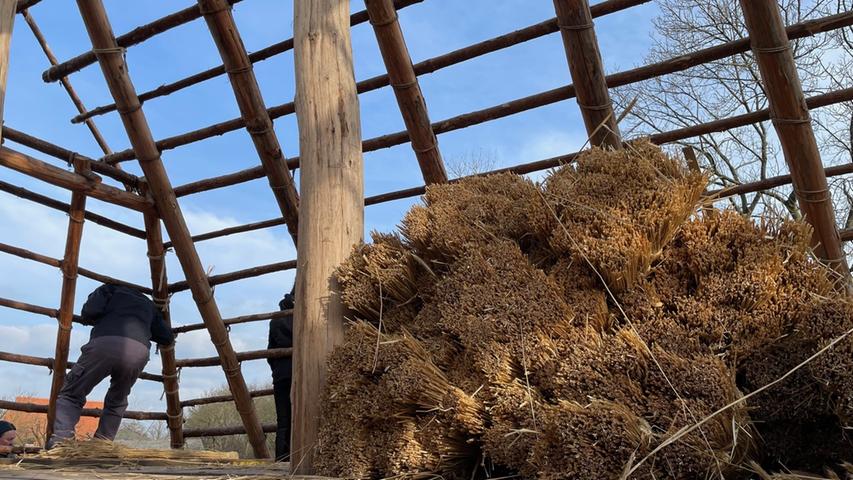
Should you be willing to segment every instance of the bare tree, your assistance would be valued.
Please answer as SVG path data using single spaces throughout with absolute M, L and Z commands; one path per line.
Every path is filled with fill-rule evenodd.
M 768 104 L 760 79 L 759 69 L 751 51 L 669 75 L 617 89 L 614 95 L 616 101 L 623 109 L 634 97 L 638 101 L 623 123 L 624 132 L 636 136 L 691 126 L 767 108 Z M 659 0 L 660 14 L 654 21 L 655 31 L 653 47 L 646 61 L 656 62 L 748 36 L 738 0 Z M 697 153 L 701 167 L 710 172 L 713 186 L 725 187 L 762 179 L 788 172 L 774 129 L 769 121 L 720 133 L 714 133 L 680 142 L 682 146 L 692 146 Z M 796 40 L 793 50 L 806 96 L 851 86 L 851 60 L 853 56 L 853 36 L 849 28 L 841 31 Z M 850 160 L 853 131 L 850 104 L 811 112 L 825 164 Z M 731 206 L 746 215 L 760 214 L 799 218 L 800 212 L 791 187 L 752 194 L 739 195 L 728 200 Z M 782 0 L 781 5 L 786 23 L 791 24 L 849 9 L 845 3 L 853 0 Z M 833 182 L 835 200 L 840 207 L 839 218 L 846 219 L 850 210 L 845 182 Z

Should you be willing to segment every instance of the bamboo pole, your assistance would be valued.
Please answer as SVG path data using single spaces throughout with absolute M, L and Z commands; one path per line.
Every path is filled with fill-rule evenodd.
M 663 75 L 683 71 L 695 66 L 749 51 L 751 42 L 746 38 L 711 47 L 656 63 L 608 75 L 606 79 L 609 89 L 643 81 Z M 573 98 L 575 94 L 573 85 L 569 85 L 502 103 L 499 105 L 460 115 L 432 124 L 433 132 L 440 134 L 480 124 Z M 158 141 L 157 146 L 162 150 L 168 150 L 226 133 L 241 128 L 243 122 L 238 118 Z M 788 27 L 789 38 L 803 38 L 853 25 L 853 11 L 804 22 Z M 365 140 L 363 146 L 365 152 L 391 147 L 408 141 L 408 132 L 402 131 Z M 131 148 L 105 157 L 103 161 L 114 163 L 133 159 L 135 155 Z M 291 103 L 269 109 L 272 119 L 294 112 L 295 106 Z M 250 180 L 258 177 L 259 169 L 243 170 L 243 176 L 231 180 Z M 299 167 L 298 156 L 288 160 L 288 167 L 292 169 Z M 224 186 L 220 183 L 214 186 Z
M 209 285 L 213 286 L 243 279 L 252 278 L 270 273 L 297 268 L 297 260 L 291 260 L 289 261 L 279 262 L 271 264 L 254 267 L 218 275 L 214 275 L 207 278 Z M 169 285 L 168 292 L 175 293 L 190 289 L 191 285 L 185 280 Z
M 217 77 L 226 73 L 224 64 L 189 76 L 168 84 L 161 85 L 154 89 L 139 94 L 140 101 L 145 102 L 152 99 L 162 97 L 200 83 Z M 253 64 L 270 58 L 276 55 L 292 50 L 293 46 L 293 37 L 274 44 L 252 53 L 248 55 L 249 61 Z M 72 123 L 79 123 L 94 116 L 106 114 L 115 110 L 115 103 L 95 108 L 85 114 L 78 115 L 72 119 Z M 364 10 L 350 15 L 350 25 L 355 26 L 368 21 L 368 11 Z M 422 2 L 425 0 L 395 0 L 395 8 L 399 10 Z
M 293 310 L 287 310 L 241 316 L 223 320 L 224 324 L 228 326 L 237 324 L 268 320 L 284 317 L 293 314 Z M 177 334 L 191 331 L 204 329 L 205 325 L 202 323 L 183 325 L 172 328 L 173 333 Z
M 227 0 L 198 0 L 198 4 L 219 51 L 229 78 L 242 118 L 251 137 L 272 191 L 294 243 L 297 243 L 299 197 L 295 184 L 285 163 L 285 158 L 254 74 L 252 65 L 231 12 L 231 7 Z
M 278 348 L 276 349 L 269 349 L 241 352 L 237 353 L 237 357 L 240 362 L 245 361 L 263 359 L 268 359 L 291 358 L 292 348 Z M 179 359 L 175 361 L 178 368 L 191 367 L 200 367 L 219 366 L 221 362 L 219 357 L 204 357 L 206 358 L 184 359 Z
M 427 108 L 398 19 L 397 13 L 392 0 L 364 0 L 389 77 L 389 82 L 392 87 L 407 130 L 411 139 L 411 146 L 417 158 L 425 183 L 445 183 L 448 179 L 436 137 L 432 130 Z
M 58 65 L 58 60 L 53 53 L 35 20 L 28 10 L 23 10 L 22 15 L 43 51 L 52 67 Z M 60 82 L 80 114 L 86 114 L 87 110 L 71 84 L 67 77 L 61 77 Z M 109 147 L 93 120 L 86 120 L 85 123 L 97 143 L 106 154 L 111 153 Z M 94 171 L 99 171 L 97 167 L 92 166 Z
M 166 325 L 171 329 L 171 320 L 169 308 L 169 302 L 168 283 L 165 258 L 166 252 L 164 248 L 159 217 L 153 214 L 146 214 L 144 218 L 147 235 L 148 256 L 153 290 L 152 298 L 162 314 Z M 166 402 L 167 425 L 170 433 L 170 444 L 172 449 L 179 449 L 184 446 L 182 409 L 179 394 L 178 372 L 175 361 L 175 344 L 159 347 L 160 352 Z
M 0 243 L 0 252 L 7 253 L 25 259 L 34 261 L 57 268 L 61 268 L 63 263 L 62 260 L 57 259 L 30 251 L 22 248 L 9 245 L 4 243 Z M 83 276 L 102 283 L 109 283 L 120 284 L 135 288 L 147 293 L 151 293 L 151 289 L 128 282 L 104 275 L 100 274 L 78 266 L 78 273 Z
M 0 408 L 7 410 L 32 413 L 49 413 L 47 405 L 38 404 L 23 402 L 17 402 L 0 400 Z M 122 418 L 138 420 L 167 420 L 166 413 L 159 412 L 125 411 Z M 100 417 L 102 414 L 102 409 L 92 408 L 84 408 L 80 411 L 82 416 L 95 417 Z
M 138 177 L 122 170 L 116 166 L 92 159 L 73 151 L 64 148 L 44 140 L 6 126 L 3 127 L 4 136 L 4 140 L 8 140 L 28 147 L 63 161 L 72 163 L 76 159 L 80 159 L 89 162 L 92 171 L 102 174 L 134 188 L 139 188 L 140 181 Z M 96 140 L 100 144 L 101 138 L 96 136 Z M 96 129 L 94 132 L 99 133 Z
M 87 176 L 67 171 L 8 148 L 0 146 L 0 165 L 57 186 L 76 192 L 83 192 L 94 198 L 131 209 L 144 212 L 153 208 L 153 204 L 150 200 L 135 194 L 101 183 L 100 178 L 90 172 Z
M 849 269 L 836 226 L 836 221 L 830 193 L 813 129 L 808 108 L 799 78 L 791 46 L 778 3 L 774 0 L 740 0 L 747 28 L 751 36 L 751 45 L 759 66 L 762 81 L 772 114 L 772 120 L 793 179 L 794 190 L 805 218 L 814 228 L 812 243 L 818 256 L 837 272 L 843 286 L 849 285 Z
M 2 141 L 2 125 L 4 118 L 4 102 L 6 93 L 11 44 L 14 22 L 17 6 L 17 0 L 0 0 L 0 141 Z
M 0 361 L 4 361 L 12 363 L 25 364 L 29 365 L 42 366 L 52 369 L 54 364 L 54 359 L 17 354 L 6 352 L 0 352 Z M 141 372 L 139 379 L 161 382 L 163 382 L 162 376 L 145 372 Z M 66 367 L 69 369 L 75 365 L 75 362 L 68 362 Z
M 59 310 L 30 304 L 27 303 L 0 297 L 0 306 L 1 306 L 27 312 L 47 316 L 53 318 L 59 318 Z
M 141 26 L 135 28 L 127 33 L 115 38 L 118 47 L 125 48 L 141 43 L 159 34 L 197 19 L 202 15 L 199 7 L 194 5 Z M 47 69 L 42 75 L 43 81 L 48 83 L 57 81 L 90 65 L 96 63 L 98 59 L 94 49 Z M 233 4 L 243 0 L 227 0 Z
M 219 396 L 214 396 L 202 398 L 186 400 L 180 403 L 182 407 L 191 407 L 215 403 L 233 402 L 233 395 L 221 395 Z M 271 389 L 255 390 L 250 392 L 251 397 L 254 398 L 274 395 L 274 389 L 270 388 Z
M 187 429 L 185 431 L 185 435 L 187 438 L 210 437 L 224 436 L 245 434 L 247 430 L 242 426 L 233 426 L 229 427 L 213 427 L 209 428 Z M 266 433 L 272 433 L 277 431 L 277 424 L 266 424 L 262 426 L 262 431 Z
M 85 219 L 83 214 L 85 210 L 86 196 L 83 192 L 73 192 L 71 199 L 71 210 L 69 214 L 65 251 L 60 269 L 63 275 L 56 342 L 55 347 L 55 357 L 47 415 L 46 434 L 45 438 L 49 439 L 53 433 L 53 428 L 56 412 L 56 402 L 65 380 L 65 372 L 69 354 L 72 323 L 74 312 L 77 277 L 78 273 L 79 256 Z M 85 162 L 78 162 L 74 171 L 85 172 Z
M 257 457 L 268 458 L 269 454 L 254 406 L 248 394 L 248 390 L 211 288 L 171 185 L 127 70 L 122 49 L 118 47 L 101 0 L 78 0 L 78 5 L 95 51 L 99 52 L 98 59 L 113 97 L 119 107 L 124 125 L 134 150 L 139 153 L 141 167 L 147 179 L 150 190 L 171 239 L 201 315 L 207 326 L 212 340 L 222 361 L 222 367 L 235 400 L 235 404 L 248 433 L 249 440 Z
M 16 196 L 53 209 L 67 213 L 70 212 L 70 204 L 36 193 L 0 180 L 0 190 Z M 85 211 L 85 219 L 104 227 L 123 233 L 136 238 L 145 239 L 145 232 L 141 230 L 88 211 Z
M 595 146 L 622 149 L 622 141 L 605 78 L 605 74 L 593 23 L 593 17 L 587 0 L 554 0 L 555 9 L 576 96 L 591 144 Z
M 334 270 L 349 254 L 353 246 L 361 242 L 363 233 L 363 165 L 359 106 L 353 70 L 350 28 L 348 22 L 349 0 L 305 0 L 294 3 L 296 92 L 301 159 L 301 240 L 297 249 L 296 305 L 294 319 L 294 419 L 291 456 L 296 465 L 293 474 L 309 474 L 313 473 L 320 412 L 320 399 L 326 380 L 326 359 L 334 347 L 343 341 L 345 307 L 335 292 Z

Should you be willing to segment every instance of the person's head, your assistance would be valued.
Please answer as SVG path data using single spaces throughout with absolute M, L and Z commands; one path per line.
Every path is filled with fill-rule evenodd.
M 16 427 L 11 423 L 7 421 L 0 421 L 0 446 L 12 446 L 14 442 L 17 437 Z
M 280 310 L 286 310 L 294 308 L 295 300 L 295 295 L 294 297 L 295 289 L 295 285 L 289 293 L 285 294 L 283 299 L 279 303 Z

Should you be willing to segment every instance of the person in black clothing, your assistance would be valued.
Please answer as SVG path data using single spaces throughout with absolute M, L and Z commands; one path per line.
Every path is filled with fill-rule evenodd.
M 291 405 L 292 359 L 288 358 L 268 359 L 272 372 L 277 420 L 276 443 L 276 461 L 288 461 L 290 456 L 291 424 Z M 293 342 L 293 315 L 291 313 L 285 316 L 272 319 L 270 323 L 268 348 L 292 348 Z M 281 311 L 292 310 L 294 306 L 294 299 L 293 290 L 280 301 L 279 306 Z
M 151 340 L 160 345 L 171 345 L 174 341 L 173 333 L 166 324 L 161 311 L 151 300 L 138 290 L 127 286 L 105 283 L 90 294 L 81 311 L 81 323 L 93 326 L 89 342 L 81 348 L 81 356 L 66 377 L 57 399 L 54 432 L 45 446 L 49 449 L 60 441 L 73 438 L 87 396 L 105 377 L 110 377 L 110 386 L 105 396 L 103 411 L 95 434 L 96 438 L 111 440 L 115 438 L 128 403 L 127 398 L 132 387 L 148 362 Z

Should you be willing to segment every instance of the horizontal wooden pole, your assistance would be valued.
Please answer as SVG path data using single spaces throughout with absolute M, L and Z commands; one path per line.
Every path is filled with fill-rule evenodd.
M 230 235 L 233 234 L 257 230 L 286 224 L 285 218 L 281 217 L 279 218 L 231 227 L 203 234 L 196 235 L 191 237 L 194 242 L 202 241 Z M 171 248 L 171 242 L 164 243 L 164 248 Z
M 7 352 L 0 352 L 0 361 L 6 361 L 12 363 L 25 364 L 29 365 L 42 366 L 52 369 L 54 361 L 54 358 L 47 358 L 31 356 L 27 355 L 15 354 Z M 163 383 L 163 379 L 162 375 L 151 374 L 144 371 L 139 377 L 141 379 L 155 381 Z M 75 364 L 75 362 L 68 362 L 67 366 L 70 370 Z
M 71 190 L 83 192 L 92 197 L 106 202 L 143 212 L 153 209 L 153 202 L 146 198 L 90 179 L 82 175 L 73 172 L 67 171 L 6 147 L 0 147 L 0 165 L 57 186 Z
M 208 404 L 231 402 L 233 401 L 233 396 L 229 394 L 225 395 L 186 400 L 181 402 L 181 407 L 191 407 Z M 250 396 L 254 398 L 266 396 L 271 396 L 275 393 L 273 388 L 260 390 L 250 391 Z
M 156 35 L 197 19 L 203 15 L 197 4 L 156 20 L 147 24 L 138 27 L 116 38 L 116 42 L 120 47 L 125 48 L 138 44 Z M 48 69 L 42 74 L 43 82 L 55 82 L 98 61 L 94 51 L 88 51 Z M 227 0 L 233 5 L 243 0 Z
M 241 352 L 237 353 L 237 357 L 238 361 L 245 361 L 263 359 L 287 358 L 291 356 L 292 352 L 292 348 L 279 348 L 275 349 L 270 349 Z M 191 359 L 176 359 L 176 365 L 178 368 L 187 367 L 201 367 L 216 366 L 220 365 L 221 359 L 218 357 L 211 357 Z
M 15 185 L 0 180 L 0 190 L 16 196 L 65 213 L 69 213 L 70 209 L 70 204 L 36 193 Z M 146 234 L 143 230 L 135 228 L 89 211 L 84 212 L 85 219 L 102 226 L 141 239 L 145 239 Z
M 840 237 L 842 241 L 849 241 L 853 240 L 853 229 L 845 229 L 839 231 Z
M 4 252 L 22 258 L 35 261 L 50 266 L 61 268 L 62 262 L 61 260 L 36 253 L 19 247 L 15 247 L 4 243 L 0 243 L 0 252 Z M 140 290 L 145 293 L 150 294 L 154 291 L 151 288 L 142 286 L 97 273 L 87 269 L 78 267 L 78 274 L 102 283 L 110 283 L 123 285 Z
M 0 400 L 0 409 L 23 412 L 34 413 L 47 413 L 48 405 Z M 138 420 L 167 420 L 167 416 L 165 412 L 126 411 L 122 418 Z M 84 408 L 80 411 L 82 416 L 93 417 L 101 417 L 103 409 L 93 408 Z
M 66 162 L 72 165 L 74 159 L 81 159 L 87 161 L 89 166 L 93 171 L 109 177 L 133 188 L 138 188 L 140 183 L 139 178 L 132 174 L 107 163 L 95 160 L 64 148 L 47 141 L 14 129 L 4 124 L 3 129 L 3 136 L 4 140 L 8 140 L 33 149 L 45 154 Z
M 1 306 L 27 312 L 47 316 L 53 318 L 58 318 L 59 314 L 58 309 L 49 308 L 9 299 L 0 297 L 0 306 Z
M 246 434 L 244 426 L 233 426 L 231 427 L 216 427 L 210 428 L 188 429 L 184 429 L 184 436 L 188 438 L 224 436 Z M 276 432 L 277 428 L 276 424 L 267 424 L 262 425 L 263 433 L 272 433 Z
M 296 269 L 296 260 L 281 262 L 254 267 L 224 274 L 209 276 L 208 281 L 211 286 L 227 283 L 243 279 L 255 277 L 275 272 L 292 269 Z M 175 293 L 190 289 L 188 284 L 185 280 L 174 283 L 169 286 L 169 293 Z
M 653 64 L 613 74 L 606 77 L 607 84 L 611 88 L 644 81 L 659 76 L 685 70 L 694 66 L 713 61 L 750 50 L 750 38 L 745 38 Z M 433 124 L 433 128 L 437 134 L 448 132 L 494 120 L 572 98 L 574 94 L 573 86 L 569 85 L 515 100 L 496 106 L 460 115 Z M 201 180 L 176 187 L 175 191 L 177 196 L 183 196 L 247 182 L 264 177 L 263 168 L 256 166 L 226 175 Z M 853 11 L 805 22 L 788 27 L 788 34 L 791 39 L 801 38 L 819 33 L 853 25 Z M 405 143 L 409 135 L 405 131 L 364 140 L 363 145 L 366 152 Z M 292 169 L 298 168 L 299 158 L 293 157 L 288 160 L 288 167 Z M 220 129 L 224 124 L 217 126 L 218 135 L 226 132 Z M 173 142 L 178 136 L 163 141 Z
M 139 100 L 143 102 L 170 94 L 225 74 L 225 65 L 221 65 L 168 84 L 162 85 L 152 90 L 139 94 Z M 293 49 L 293 37 L 249 54 L 249 61 L 254 64 Z M 92 117 L 115 111 L 116 107 L 114 103 L 90 109 L 87 113 L 78 115 L 72 119 L 72 123 L 80 123 Z M 350 18 L 351 27 L 368 21 L 368 13 L 365 10 L 352 14 Z M 395 8 L 399 10 L 424 1 L 425 0 L 395 0 Z
M 511 45 L 513 41 L 520 39 L 517 43 L 558 31 L 556 18 L 530 28 L 537 34 L 529 39 L 515 32 L 505 36 L 479 43 L 418 64 L 413 67 L 417 75 L 430 73 L 442 68 L 468 60 Z M 161 151 L 168 150 L 240 129 L 246 126 L 240 117 L 190 132 L 160 140 L 156 145 Z M 594 17 L 598 17 L 651 1 L 652 0 L 610 0 L 599 3 L 591 8 Z M 383 75 L 356 84 L 358 93 L 363 93 L 387 86 L 389 81 L 387 75 Z M 271 119 L 295 113 L 295 102 L 289 102 L 267 109 Z M 132 148 L 105 156 L 102 160 L 112 164 L 136 158 Z
M 656 134 L 649 137 L 651 141 L 659 145 L 683 140 L 711 133 L 723 131 L 769 120 L 769 110 L 766 109 L 750 113 Z M 527 174 L 556 167 L 573 161 L 578 152 L 568 154 L 482 173 L 477 176 L 509 172 L 519 174 Z M 365 206 L 374 205 L 423 195 L 427 189 L 424 185 L 371 196 L 365 198 Z M 818 108 L 853 100 L 853 87 L 807 98 L 807 105 L 812 109 Z M 201 234 L 196 237 L 203 239 L 214 238 L 240 232 L 245 232 L 264 228 L 282 223 L 284 219 L 278 218 Z M 748 191 L 753 192 L 791 183 L 788 176 L 781 176 L 765 181 L 754 182 L 734 187 L 726 192 L 727 197 Z M 788 180 L 778 184 L 772 184 L 784 177 Z M 833 167 L 827 170 L 832 177 L 833 168 L 840 167 Z M 461 180 L 457 178 L 450 182 Z M 848 167 L 843 165 L 842 170 Z
M 287 310 L 241 316 L 222 320 L 228 326 L 236 324 L 247 323 L 274 319 L 292 315 L 292 309 Z M 205 329 L 207 327 L 202 323 L 196 323 L 176 327 L 171 330 L 176 334 Z

